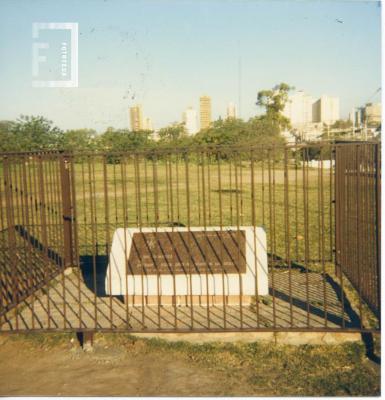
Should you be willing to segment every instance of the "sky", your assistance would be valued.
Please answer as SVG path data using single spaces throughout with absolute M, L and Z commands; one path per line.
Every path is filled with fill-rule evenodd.
M 62 129 L 89 128 L 102 132 L 108 127 L 129 128 L 129 107 L 137 103 L 142 104 L 144 116 L 151 118 L 156 129 L 181 119 L 182 112 L 189 106 L 199 109 L 199 96 L 206 94 L 212 98 L 213 117 L 225 116 L 227 103 L 234 101 L 242 118 L 247 119 L 261 112 L 255 104 L 258 91 L 285 82 L 315 97 L 325 94 L 340 97 L 341 117 L 347 118 L 349 111 L 370 101 L 379 103 L 381 94 L 376 92 L 381 85 L 381 8 L 377 1 L 234 1 L 196 0 L 192 1 L 56 0 L 0 0 L 0 120 L 13 120 L 22 115 L 41 115 L 51 120 Z M 32 25 L 36 22 L 77 22 L 79 27 L 78 88 L 32 88 L 32 44 L 37 41 L 32 36 Z M 60 38 L 59 32 L 41 32 L 41 38 L 55 44 Z

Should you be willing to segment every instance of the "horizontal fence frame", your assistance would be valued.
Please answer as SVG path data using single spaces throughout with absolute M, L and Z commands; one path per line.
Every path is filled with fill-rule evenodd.
M 46 270 L 40 282 L 22 294 L 12 287 L 12 302 L 4 309 L 5 297 L 2 290 L 0 320 L 4 327 L 10 320 L 13 326 L 0 332 L 40 331 L 167 332 L 218 332 L 222 331 L 375 332 L 379 330 L 379 322 L 373 326 L 364 322 L 368 297 L 358 296 L 357 304 L 352 304 L 362 288 L 354 284 L 346 262 L 343 268 L 333 252 L 341 246 L 341 233 L 338 226 L 341 216 L 335 171 L 336 153 L 351 149 L 353 144 L 322 143 L 318 144 L 287 146 L 214 146 L 107 153 L 30 152 L 1 155 L 3 169 L 2 184 L 0 188 L 1 229 L 7 232 L 0 256 L 9 253 L 13 274 L 20 260 L 14 256 L 15 242 L 24 238 L 18 246 L 27 254 L 40 253 L 39 257 L 55 270 L 52 275 Z M 234 225 L 238 233 L 243 225 L 262 226 L 266 229 L 269 272 L 269 296 L 243 304 L 242 281 L 239 277 L 240 293 L 235 316 L 231 306 L 224 297 L 220 308 L 207 292 L 206 304 L 199 307 L 200 318 L 196 317 L 191 293 L 187 295 L 184 321 L 179 320 L 182 308 L 177 303 L 175 275 L 172 273 L 174 292 L 167 311 L 170 316 L 166 326 L 161 324 L 164 312 L 160 294 L 153 310 L 146 306 L 144 296 L 139 299 L 138 312 L 134 317 L 127 293 L 121 295 L 125 301 L 117 304 L 115 297 L 103 295 L 101 304 L 98 289 L 101 285 L 98 274 L 102 259 L 105 265 L 111 250 L 113 232 L 118 228 L 145 228 L 151 226 L 157 231 L 168 225 L 171 232 L 176 232 L 180 224 L 189 229 L 200 226 L 205 233 L 208 227 L 218 226 L 220 231 Z M 39 296 L 44 299 L 43 325 L 37 328 L 33 315 L 27 328 L 21 328 L 25 312 L 17 306 L 28 301 L 32 316 Z M 379 211 L 379 146 L 375 143 L 366 143 L 367 148 L 376 147 L 375 165 L 376 183 L 372 196 L 375 211 L 371 218 L 378 222 Z M 42 247 L 38 249 L 17 230 L 17 226 L 31 226 L 32 233 L 36 232 Z M 378 247 L 380 231 L 366 226 Z M 373 254 L 377 259 L 377 286 L 379 283 L 379 248 Z M 148 326 L 148 313 L 155 314 L 152 326 Z M 310 165 L 315 153 L 319 160 L 315 168 Z M 221 326 L 217 327 L 214 321 L 219 311 Z M 295 292 L 300 285 L 305 286 L 301 294 Z M 229 323 L 234 318 L 238 320 L 236 328 Z M 379 285 L 372 295 L 379 298 Z M 72 275 L 67 276 L 66 268 L 72 268 Z M 28 162 L 34 165 L 33 171 L 28 170 Z M 131 324 L 132 318 L 137 318 L 136 327 Z M 279 287 L 285 274 L 284 289 Z M 12 283 L 17 283 L 19 279 L 13 275 Z M 251 313 L 255 316 L 254 323 L 250 323 Z M 347 286 L 353 294 L 347 296 Z M 48 229 L 51 223 L 56 232 Z M 266 322 L 266 309 L 270 319 Z M 202 277 L 208 282 L 209 276 Z

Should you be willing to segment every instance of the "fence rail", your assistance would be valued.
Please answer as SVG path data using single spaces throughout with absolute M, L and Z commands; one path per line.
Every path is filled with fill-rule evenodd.
M 73 153 L 57 152 L 4 154 L 0 156 L 0 331 L 42 330 L 161 331 L 286 330 L 303 331 L 374 331 L 379 329 L 380 283 L 379 245 L 380 181 L 379 143 L 331 144 L 333 143 L 295 146 L 224 147 L 219 146 L 110 153 Z

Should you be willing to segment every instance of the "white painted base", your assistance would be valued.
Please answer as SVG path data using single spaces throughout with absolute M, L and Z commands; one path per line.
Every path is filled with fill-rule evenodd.
M 246 273 L 240 274 L 224 274 L 224 286 L 222 280 L 223 274 L 208 274 L 208 288 L 206 280 L 206 274 L 191 274 L 192 292 L 190 294 L 190 275 L 176 274 L 175 279 L 176 284 L 174 289 L 174 280 L 172 275 L 159 275 L 159 293 L 158 289 L 158 275 L 126 275 L 126 266 L 132 243 L 133 234 L 139 232 L 167 232 L 204 231 L 203 227 L 193 227 L 189 229 L 184 227 L 164 228 L 125 228 L 118 228 L 114 233 L 105 282 L 106 293 L 110 295 L 142 295 L 146 296 L 195 295 L 202 296 L 207 295 L 223 295 L 223 289 L 226 295 L 240 295 L 242 286 L 242 293 L 247 296 L 268 295 L 268 271 L 267 254 L 266 233 L 262 227 L 238 227 L 246 232 Z M 207 227 L 206 231 L 220 231 L 220 227 Z M 226 227 L 221 230 L 237 230 L 237 227 Z M 256 280 L 258 289 L 256 291 Z

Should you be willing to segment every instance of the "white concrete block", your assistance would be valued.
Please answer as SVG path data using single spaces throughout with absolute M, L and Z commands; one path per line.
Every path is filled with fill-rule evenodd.
M 158 290 L 158 275 L 127 275 L 126 268 L 131 249 L 133 233 L 170 232 L 204 231 L 203 227 L 193 227 L 189 229 L 184 227 L 164 228 L 125 228 L 119 228 L 114 232 L 108 266 L 106 273 L 105 285 L 106 293 L 110 295 L 143 295 L 147 296 L 162 295 L 224 295 L 236 295 L 240 295 L 240 282 L 242 282 L 242 293 L 249 296 L 262 295 L 268 295 L 268 268 L 266 234 L 263 228 L 259 227 L 241 226 L 240 230 L 245 231 L 246 247 L 246 273 L 224 273 L 224 289 L 222 279 L 222 273 L 208 273 L 208 286 L 206 280 L 206 274 L 195 273 L 191 275 L 192 283 L 192 293 L 190 293 L 190 274 L 175 274 L 176 287 L 174 292 L 173 275 L 159 274 L 159 294 Z M 220 227 L 207 227 L 205 231 L 220 231 Z M 224 227 L 222 231 L 236 231 L 237 227 Z

